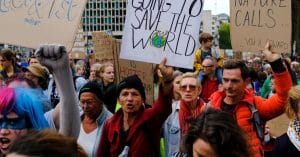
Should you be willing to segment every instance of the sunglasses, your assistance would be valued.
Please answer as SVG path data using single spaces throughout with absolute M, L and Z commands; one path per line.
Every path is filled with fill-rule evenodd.
M 195 91 L 195 90 L 197 86 L 195 85 L 181 85 L 180 88 L 180 90 L 185 91 L 187 91 L 189 89 L 191 91 Z

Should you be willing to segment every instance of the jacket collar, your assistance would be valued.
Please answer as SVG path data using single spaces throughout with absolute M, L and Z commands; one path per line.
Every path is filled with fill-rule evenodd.
M 244 90 L 244 95 L 243 99 L 237 104 L 241 103 L 244 103 L 253 104 L 254 100 L 254 93 L 253 89 L 247 88 L 245 89 Z M 219 102 L 223 102 L 222 101 L 226 96 L 225 92 L 221 91 L 217 91 L 211 95 L 210 99 L 212 103 L 213 104 L 217 103 L 218 104 L 222 104 Z M 220 107 L 219 105 L 218 107 Z
M 101 112 L 97 118 L 96 121 L 96 123 L 98 126 L 104 123 L 104 121 L 105 123 L 107 119 L 112 116 L 112 113 L 108 111 L 106 107 L 105 108 L 104 104 Z M 84 116 L 84 112 L 81 116 L 81 120 L 83 120 Z

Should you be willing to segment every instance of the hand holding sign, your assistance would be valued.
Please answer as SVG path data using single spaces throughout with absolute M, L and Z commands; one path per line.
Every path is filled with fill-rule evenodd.
M 161 74 L 162 77 L 160 79 L 161 85 L 162 83 L 162 87 L 161 89 L 164 97 L 166 97 L 170 98 L 171 101 L 171 99 L 173 94 L 172 89 L 173 91 L 173 82 L 172 84 L 173 78 L 173 67 L 167 66 L 166 67 L 167 60 L 166 58 L 162 58 L 164 59 L 160 62 L 159 66 L 159 70 Z
M 140 61 L 158 64 L 163 57 L 169 58 L 168 65 L 192 69 L 194 60 L 194 53 L 199 45 L 198 40 L 199 34 L 194 32 L 199 32 L 200 26 L 200 14 L 203 8 L 203 0 L 184 0 L 160 1 L 160 3 L 156 3 L 156 1 L 148 1 L 146 5 L 145 1 L 132 0 L 128 0 L 126 18 L 124 32 L 122 40 L 122 46 L 120 56 L 123 59 Z
M 161 75 L 161 79 L 163 83 L 168 83 L 172 82 L 173 78 L 173 71 L 174 73 L 173 67 L 167 66 L 166 65 L 167 60 L 168 59 L 164 58 L 163 59 L 159 65 L 159 70 Z
M 30 48 L 37 48 L 40 43 L 59 43 L 64 44 L 69 53 L 71 49 L 75 38 L 75 34 L 77 31 L 78 25 L 82 16 L 82 13 L 85 7 L 87 0 L 26 0 L 5 0 L 7 1 L 0 0 L 0 18 L 1 24 L 0 35 L 0 42 L 9 44 L 22 46 Z
M 278 53 L 273 53 L 271 49 L 272 49 L 272 47 L 269 42 L 267 42 L 263 51 L 262 51 L 265 58 L 268 62 L 272 62 L 280 58 L 280 54 Z

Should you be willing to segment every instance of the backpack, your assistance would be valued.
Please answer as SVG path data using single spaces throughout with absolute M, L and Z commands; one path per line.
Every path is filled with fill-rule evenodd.
M 259 115 L 258 111 L 255 106 L 255 104 L 253 105 L 247 103 L 247 105 L 251 112 L 251 120 L 256 131 L 256 133 L 261 142 L 264 143 L 264 124 L 266 123 L 263 123 Z M 210 100 L 206 105 L 205 108 L 205 112 L 210 108 L 211 104 Z

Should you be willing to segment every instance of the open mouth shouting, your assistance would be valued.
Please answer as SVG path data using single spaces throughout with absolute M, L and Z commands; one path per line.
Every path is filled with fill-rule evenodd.
M 7 138 L 3 137 L 1 138 L 0 139 L 0 147 L 1 153 L 6 153 L 8 150 L 11 143 L 11 140 Z

